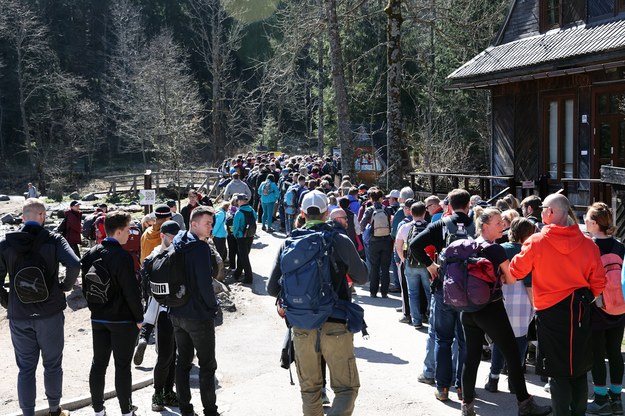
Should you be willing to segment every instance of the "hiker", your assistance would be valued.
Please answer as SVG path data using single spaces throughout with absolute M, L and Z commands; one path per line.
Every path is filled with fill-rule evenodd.
M 330 370 L 330 379 L 331 387 L 335 394 L 331 409 L 328 414 L 352 415 L 360 384 L 354 354 L 353 333 L 348 330 L 345 319 L 335 318 L 331 314 L 318 328 L 307 329 L 289 322 L 293 329 L 294 337 L 295 360 L 298 371 L 304 416 L 316 416 L 323 415 L 322 393 L 323 382 L 320 362 L 323 355 Z M 331 275 L 333 289 L 338 291 L 338 298 L 347 302 L 351 301 L 346 276 L 347 273 L 356 284 L 364 284 L 367 280 L 367 271 L 365 266 L 348 237 L 339 233 L 333 232 L 331 261 L 337 266 L 321 272 Z M 331 226 L 325 223 L 328 218 L 327 205 L 327 197 L 321 191 L 310 191 L 302 201 L 302 215 L 306 218 L 305 229 L 313 231 L 332 231 Z M 267 285 L 267 291 L 271 296 L 278 297 L 282 293 L 283 277 L 280 261 L 284 249 L 283 245 L 277 257 Z
M 37 189 L 33 184 L 29 182 L 28 185 L 27 195 L 27 199 L 31 198 L 35 198 L 35 199 L 39 197 L 39 194 Z
M 80 269 L 79 259 L 63 238 L 42 228 L 46 217 L 45 205 L 37 199 L 30 198 L 24 203 L 22 217 L 24 222 L 19 231 L 7 233 L 0 241 L 0 280 L 4 282 L 7 274 L 9 275 L 9 292 L 0 284 L 0 304 L 8 310 L 9 327 L 18 370 L 17 389 L 19 403 L 23 416 L 35 416 L 36 390 L 36 370 L 40 355 L 44 366 L 44 385 L 50 416 L 66 415 L 70 413 L 60 407 L 63 383 L 62 361 L 64 344 L 64 316 L 63 311 L 67 305 L 64 292 L 72 290 Z M 39 284 L 20 270 L 36 266 L 44 276 L 45 281 Z M 29 252 L 37 251 L 44 263 L 37 266 Z M 59 280 L 59 263 L 64 265 L 66 269 L 64 280 Z
M 275 182 L 274 175 L 272 174 L 268 174 L 263 182 L 258 186 L 258 193 L 262 207 L 262 230 L 271 233 L 275 231 L 272 227 L 272 218 L 275 204 L 279 197 L 280 192 Z
M 181 214 L 177 212 L 177 205 L 175 200 L 169 200 L 165 203 L 170 209 L 172 217 L 172 220 L 176 222 L 180 227 L 182 231 L 186 230 L 185 221 L 184 223 L 184 218 Z
M 233 273 L 233 277 L 245 284 L 253 284 L 253 273 L 249 257 L 256 230 L 256 225 L 257 215 L 253 208 L 249 205 L 249 197 L 243 193 L 237 195 L 238 205 L 238 209 L 233 220 L 232 232 L 237 242 L 237 262 L 235 271 Z
M 80 211 L 81 203 L 75 200 L 70 203 L 70 209 L 64 212 L 65 229 L 63 235 L 78 258 L 80 256 L 80 251 L 79 247 L 82 242 L 82 212 Z

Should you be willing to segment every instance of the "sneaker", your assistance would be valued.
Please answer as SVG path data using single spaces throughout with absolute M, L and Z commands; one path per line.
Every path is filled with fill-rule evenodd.
M 417 381 L 420 383 L 431 385 L 435 385 L 435 380 L 432 376 L 432 378 L 426 376 L 422 373 L 418 376 Z
M 267 232 L 270 233 L 274 233 L 275 231 L 276 230 L 271 227 L 269 227 L 268 229 L 267 227 Z
M 416 330 L 422 329 L 423 328 L 423 324 L 419 323 L 413 325 Z
M 106 409 L 104 406 L 103 409 L 101 411 L 97 412 L 94 413 L 94 416 L 106 416 Z
M 463 397 L 462 393 L 462 389 L 461 387 L 457 387 L 456 389 L 457 397 L 459 401 L 462 401 Z
M 265 225 L 262 225 L 261 229 L 263 230 L 261 231 L 267 231 L 267 229 Z
M 329 398 L 327 395 L 326 390 L 324 387 L 322 390 L 322 404 L 325 405 L 330 405 L 331 403 Z
M 164 394 L 160 393 L 154 393 L 152 396 L 152 403 L 151 408 L 153 412 L 160 412 L 164 410 L 165 408 L 165 401 Z
M 173 391 L 169 391 L 164 393 L 163 397 L 164 401 L 165 406 L 177 407 L 179 404 L 177 394 Z
M 614 415 L 623 415 L 623 408 L 621 398 L 621 394 L 614 393 L 610 391 L 608 391 L 612 413 Z
M 435 398 L 440 401 L 445 401 L 449 400 L 449 388 L 445 388 L 439 389 L 438 387 L 437 390 L 435 392 Z
M 70 415 L 70 411 L 63 409 L 60 405 L 57 410 L 53 412 L 54 411 L 49 411 L 48 415 L 51 416 L 68 416 Z
M 535 402 L 533 397 L 531 396 L 523 402 L 518 402 L 518 416 L 546 416 L 552 412 L 552 407 L 548 405 L 544 406 L 539 405 Z
M 403 316 L 399 321 L 401 323 L 411 324 L 411 318 L 407 316 Z
M 461 408 L 461 415 L 464 416 L 474 416 L 476 415 L 474 407 L 474 401 L 470 402 L 472 403 L 462 403 Z
M 547 382 L 544 387 L 544 389 L 543 387 L 544 391 L 550 394 L 550 386 L 549 382 Z
M 499 378 L 496 378 L 492 377 L 489 373 L 489 378 L 484 388 L 488 391 L 492 393 L 498 392 L 498 384 Z
M 139 338 L 139 340 L 135 350 L 134 357 L 133 361 L 135 365 L 141 365 L 143 361 L 145 352 L 147 346 L 147 342 L 148 341 L 143 338 Z

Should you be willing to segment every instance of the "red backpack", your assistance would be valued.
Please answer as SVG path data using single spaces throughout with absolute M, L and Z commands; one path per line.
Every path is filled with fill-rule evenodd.
M 623 258 L 619 255 L 613 252 L 612 252 L 601 255 L 601 260 L 604 267 L 606 278 L 606 286 L 602 294 L 603 300 L 603 304 L 601 307 L 606 314 L 615 315 L 620 315 L 625 313 L 625 301 L 622 288 L 621 279 L 621 275 L 623 263 Z

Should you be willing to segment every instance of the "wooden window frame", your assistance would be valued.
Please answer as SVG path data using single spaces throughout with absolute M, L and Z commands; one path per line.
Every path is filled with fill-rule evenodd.
M 557 21 L 553 24 L 549 24 L 548 21 L 547 5 L 550 0 L 540 0 L 539 5 L 539 22 L 540 32 L 543 33 L 550 30 L 562 27 L 562 0 L 554 0 L 558 2 L 558 16 Z
M 578 177 L 579 167 L 579 154 L 578 150 L 579 146 L 579 142 L 578 138 L 579 132 L 578 118 L 579 106 L 578 98 L 573 91 L 565 91 L 565 92 L 554 94 L 546 94 L 542 96 L 541 116 L 542 116 L 543 158 L 543 168 L 546 175 L 550 171 L 549 167 L 550 161 L 549 144 L 549 103 L 553 101 L 558 101 L 558 138 L 557 142 L 558 152 L 557 173 L 555 178 L 550 177 L 550 180 L 559 181 L 564 178 L 564 145 L 566 124 L 565 126 L 566 117 L 565 104 L 567 100 L 573 100 L 573 113 L 572 117 L 573 129 L 573 139 L 572 147 L 573 157 L 572 178 Z

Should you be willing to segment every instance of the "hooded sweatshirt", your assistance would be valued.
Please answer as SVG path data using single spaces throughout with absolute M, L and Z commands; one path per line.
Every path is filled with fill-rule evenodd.
M 179 317 L 187 319 L 202 320 L 214 319 L 215 314 L 217 311 L 217 303 L 212 283 L 212 272 L 209 246 L 207 242 L 198 239 L 196 235 L 189 231 L 184 232 L 182 231 L 175 236 L 173 243 L 174 249 L 185 253 L 185 269 L 191 296 L 188 302 L 180 307 L 170 308 L 170 314 Z
M 565 226 L 551 224 L 543 227 L 540 233 L 534 234 L 527 239 L 523 245 L 520 253 L 513 258 L 510 264 L 510 272 L 517 279 L 522 279 L 531 271 L 535 306 L 537 310 L 546 309 L 558 303 L 580 288 L 589 288 L 595 297 L 602 292 L 606 284 L 606 279 L 598 248 L 590 238 L 584 236 L 577 225 Z
M 155 224 L 150 226 L 141 237 L 141 252 L 140 263 L 142 264 L 145 259 L 155 248 L 161 244 L 160 231 L 160 224 Z

